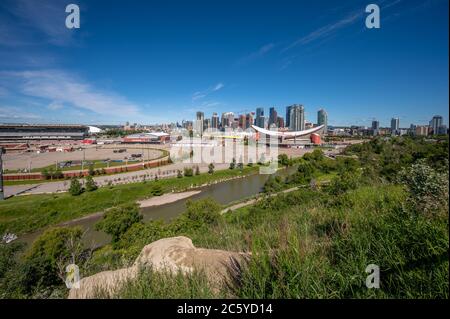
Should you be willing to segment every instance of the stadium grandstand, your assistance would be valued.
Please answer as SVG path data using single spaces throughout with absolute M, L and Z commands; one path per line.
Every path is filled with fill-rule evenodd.
M 28 141 L 51 140 L 82 140 L 89 135 L 89 127 L 82 125 L 74 125 L 52 124 L 48 125 L 40 124 L 0 124 L 0 141 L 8 141 L 21 142 Z

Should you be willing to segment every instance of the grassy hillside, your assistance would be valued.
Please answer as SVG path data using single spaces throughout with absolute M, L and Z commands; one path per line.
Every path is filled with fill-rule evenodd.
M 19 234 L 30 232 L 46 226 L 52 225 L 105 210 L 118 205 L 130 203 L 153 196 L 154 188 L 160 188 L 162 192 L 179 191 L 189 188 L 191 185 L 198 186 L 215 181 L 255 173 L 260 169 L 256 166 L 251 167 L 245 167 L 241 170 L 225 170 L 217 171 L 212 174 L 202 174 L 189 177 L 162 179 L 154 181 L 141 182 L 100 188 L 94 192 L 85 192 L 78 196 L 72 196 L 68 193 L 20 196 L 11 198 L 0 202 L 0 235 L 7 231 Z
M 211 288 L 205 276 L 200 270 L 188 275 L 144 271 L 137 279 L 127 282 L 114 297 L 119 298 L 217 298 L 224 297 L 247 298 L 448 298 L 449 245 L 448 204 L 448 140 L 430 141 L 400 138 L 389 140 L 376 139 L 363 146 L 350 147 L 346 151 L 358 158 L 327 159 L 321 152 L 314 152 L 297 161 L 297 171 L 284 180 L 279 178 L 269 179 L 264 188 L 267 196 L 253 205 L 221 215 L 222 207 L 210 199 L 188 202 L 184 213 L 170 222 L 154 221 L 143 223 L 137 216 L 136 207 L 122 206 L 102 219 L 101 229 L 113 235 L 114 241 L 90 255 L 74 253 L 73 248 L 60 244 L 59 236 L 72 237 L 76 243 L 82 233 L 76 230 L 56 228 L 45 233 L 36 242 L 24 259 L 12 265 L 11 258 L 15 253 L 13 246 L 1 251 L 4 257 L 0 259 L 0 291 L 6 297 L 65 297 L 67 292 L 56 275 L 58 267 L 56 261 L 75 255 L 83 276 L 130 265 L 145 245 L 162 238 L 183 235 L 191 238 L 195 246 L 252 253 L 250 261 L 242 267 L 240 275 L 219 290 Z M 366 288 L 366 267 L 372 263 L 380 267 L 380 289 Z M 287 194 L 278 193 L 284 189 L 301 184 L 307 186 Z M 315 182 L 325 174 L 332 177 L 331 183 L 323 185 Z M 106 297 L 100 291 L 98 297 Z

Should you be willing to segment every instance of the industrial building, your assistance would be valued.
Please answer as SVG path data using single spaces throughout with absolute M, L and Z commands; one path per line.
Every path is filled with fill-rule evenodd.
M 82 125 L 71 125 L 51 124 L 47 125 L 41 124 L 0 124 L 0 141 L 16 141 L 14 142 L 27 141 L 52 140 L 82 140 L 89 135 L 89 127 Z
M 124 138 L 122 142 L 125 143 L 154 143 L 163 144 L 170 140 L 170 135 L 166 133 L 162 132 L 152 132 L 150 133 L 141 133 L 129 135 L 125 137 Z

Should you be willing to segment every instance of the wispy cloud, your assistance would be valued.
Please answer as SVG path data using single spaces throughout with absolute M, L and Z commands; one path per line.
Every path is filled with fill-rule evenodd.
M 0 105 L 0 118 L 2 119 L 15 120 L 37 120 L 42 118 L 40 115 L 34 114 L 20 108 L 11 106 L 6 106 Z
M 47 107 L 48 109 L 53 110 L 58 110 L 63 108 L 64 107 L 63 103 L 62 103 L 59 101 L 52 101 Z
M 34 45 L 42 42 L 40 38 L 36 39 L 36 35 L 44 38 L 44 42 L 59 46 L 66 46 L 74 43 L 74 31 L 65 27 L 65 21 L 67 14 L 64 9 L 69 2 L 62 0 L 42 0 L 38 1 L 20 0 L 7 0 L 0 4 L 0 8 L 4 10 L 0 20 L 0 45 L 11 46 Z
M 273 43 L 267 43 L 261 47 L 256 51 L 249 54 L 238 60 L 236 64 L 239 65 L 244 65 L 250 62 L 262 57 L 268 53 L 277 46 Z
M 345 17 L 339 20 L 332 23 L 319 28 L 315 30 L 303 37 L 299 38 L 284 48 L 281 52 L 285 52 L 295 47 L 305 45 L 318 40 L 322 40 L 329 37 L 333 35 L 338 31 L 354 23 L 363 17 L 363 10 L 358 10 L 357 12 L 353 12 Z
M 3 97 L 8 95 L 8 90 L 6 88 L 2 87 L 0 87 L 0 97 Z
M 206 97 L 210 94 L 214 92 L 216 92 L 222 89 L 225 85 L 221 82 L 220 82 L 215 85 L 205 90 L 195 92 L 192 96 L 192 101 L 195 101 Z
M 17 93 L 36 98 L 40 98 L 48 100 L 50 106 L 56 109 L 62 104 L 94 112 L 103 115 L 116 116 L 120 114 L 133 115 L 137 114 L 139 109 L 137 105 L 129 101 L 125 98 L 113 92 L 102 91 L 87 82 L 80 79 L 73 75 L 60 70 L 44 70 L 42 71 L 17 71 L 19 72 L 6 71 L 0 72 L 0 83 L 12 90 L 18 91 Z

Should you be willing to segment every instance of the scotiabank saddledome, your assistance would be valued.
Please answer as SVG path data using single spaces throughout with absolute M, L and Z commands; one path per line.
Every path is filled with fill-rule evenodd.
M 39 125 L 17 124 L 0 124 L 0 141 L 17 141 L 40 140 L 81 140 L 88 136 L 89 130 L 88 126 L 78 125 Z

